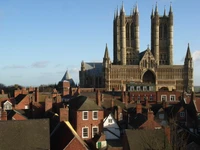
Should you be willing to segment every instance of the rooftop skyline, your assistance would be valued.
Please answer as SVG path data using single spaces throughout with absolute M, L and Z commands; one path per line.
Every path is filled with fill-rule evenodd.
M 19 84 L 25 86 L 37 86 L 41 84 L 45 84 L 58 83 L 62 78 L 68 68 L 70 76 L 74 79 L 75 83 L 79 83 L 79 77 L 78 72 L 80 69 L 81 61 L 88 62 L 102 62 L 106 44 L 107 42 L 110 57 L 113 61 L 113 21 L 114 13 L 122 4 L 122 0 L 114 0 L 108 1 L 104 0 L 98 1 L 87 0 L 83 1 L 73 0 L 61 0 L 57 1 L 53 0 L 44 1 L 38 0 L 11 0 L 7 1 L 0 1 L 0 58 L 1 62 L 0 67 L 0 82 L 6 85 Z M 190 49 L 193 57 L 194 65 L 194 85 L 200 85 L 200 79 L 198 81 L 200 65 L 200 28 L 200 11 L 198 7 L 200 2 L 197 0 L 190 2 L 186 0 L 178 1 L 172 0 L 172 7 L 174 15 L 174 45 L 173 60 L 175 65 L 183 65 L 188 43 L 190 43 Z M 139 10 L 140 36 L 140 52 L 146 50 L 148 43 L 150 46 L 150 17 L 153 5 L 155 9 L 156 0 L 149 1 L 137 1 Z M 157 0 L 159 15 L 163 15 L 165 7 L 168 15 L 170 4 L 170 0 Z M 129 15 L 134 7 L 136 1 L 127 0 L 123 2 L 126 14 Z

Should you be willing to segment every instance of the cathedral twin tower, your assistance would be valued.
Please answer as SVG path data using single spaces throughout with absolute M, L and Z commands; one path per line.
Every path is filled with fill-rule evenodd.
M 115 64 L 122 65 L 138 65 L 139 61 L 139 52 L 140 46 L 139 48 L 140 43 L 139 36 L 139 15 L 138 6 L 135 7 L 131 15 L 130 16 L 126 16 L 123 4 L 120 10 L 120 12 L 116 11 L 114 17 L 113 27 L 114 51 L 114 59 L 113 63 Z M 173 65 L 173 15 L 172 8 L 170 5 L 170 9 L 168 15 L 166 14 L 166 10 L 164 10 L 164 14 L 163 17 L 159 16 L 157 4 L 154 11 L 152 8 L 151 21 L 151 50 L 156 60 L 157 65 L 161 64 L 162 65 Z
M 104 88 L 109 91 L 114 89 L 115 90 L 121 90 L 129 85 L 133 83 L 135 90 L 142 88 L 144 90 L 149 89 L 153 86 L 156 91 L 164 88 L 170 90 L 177 90 L 182 91 L 183 89 L 187 91 L 193 91 L 193 64 L 189 44 L 186 53 L 184 65 L 173 65 L 173 14 L 171 4 L 168 14 L 164 8 L 164 14 L 159 16 L 158 10 L 157 3 L 155 9 L 152 9 L 151 18 L 151 50 L 149 47 L 145 50 L 140 52 L 139 27 L 139 13 L 138 6 L 136 6 L 131 14 L 131 15 L 126 16 L 123 4 L 119 12 L 118 9 L 115 13 L 113 23 L 113 63 L 109 56 L 107 44 L 106 47 L 104 57 L 102 63 L 88 62 L 81 62 L 81 69 L 79 73 L 80 79 L 80 87 L 100 88 Z

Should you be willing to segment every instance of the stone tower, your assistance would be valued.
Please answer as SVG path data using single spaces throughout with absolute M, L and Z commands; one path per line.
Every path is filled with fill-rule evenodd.
M 185 58 L 184 65 L 184 73 L 185 71 L 184 78 L 185 78 L 184 81 L 185 81 L 184 84 L 185 85 L 184 88 L 185 91 L 190 92 L 194 90 L 193 87 L 193 62 L 190 50 L 190 47 L 188 43 L 188 46 Z
M 139 44 L 140 46 L 139 39 L 139 15 L 138 6 L 136 5 L 131 15 L 130 16 L 126 16 L 123 3 L 119 14 L 118 10 L 115 12 L 113 24 L 113 42 L 114 52 L 113 57 L 114 55 L 113 62 L 114 64 L 123 65 L 134 65 L 138 64 L 139 60 L 138 56 L 139 52 Z
M 103 79 L 104 83 L 104 87 L 105 87 L 110 90 L 109 88 L 110 86 L 110 67 L 111 63 L 108 51 L 107 43 L 106 45 L 103 61 L 103 72 L 104 78 Z
M 155 12 L 152 8 L 151 21 L 151 47 L 152 53 L 156 59 L 157 65 L 173 65 L 173 16 L 172 7 L 170 4 L 170 8 L 169 13 L 170 14 L 166 15 L 166 11 L 164 8 L 164 12 L 163 16 L 160 16 L 158 12 L 158 7 L 156 3 Z

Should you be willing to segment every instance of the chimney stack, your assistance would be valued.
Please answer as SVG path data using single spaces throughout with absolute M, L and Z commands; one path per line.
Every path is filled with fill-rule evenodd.
M 154 120 L 154 115 L 153 111 L 149 110 L 148 111 L 148 120 Z
M 139 114 L 139 113 L 142 114 L 142 104 L 139 102 L 141 101 L 137 101 L 136 108 L 136 113 Z
M 39 102 L 39 90 L 36 86 L 35 91 L 35 102 Z
M 47 97 L 45 100 L 45 112 L 53 110 L 52 109 L 52 99 Z
M 60 122 L 65 121 L 69 121 L 69 109 L 67 105 L 65 108 L 60 108 Z
M 5 94 L 3 89 L 2 88 L 1 93 L 2 95 Z
M 101 106 L 101 94 L 99 90 L 97 90 L 96 95 L 96 102 L 98 106 Z

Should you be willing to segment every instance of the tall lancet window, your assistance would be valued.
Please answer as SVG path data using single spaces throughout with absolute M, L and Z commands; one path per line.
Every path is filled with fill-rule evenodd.
M 129 23 L 127 23 L 126 26 L 126 38 L 129 39 Z
M 134 26 L 132 22 L 131 27 L 131 38 L 133 41 L 134 37 Z
M 164 28 L 164 39 L 167 39 L 168 35 L 167 34 L 167 25 L 165 23 Z
M 162 39 L 163 35 L 163 28 L 162 24 L 159 28 L 159 39 Z

